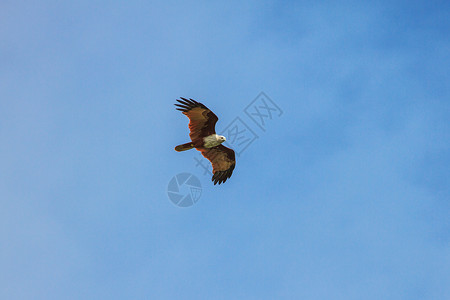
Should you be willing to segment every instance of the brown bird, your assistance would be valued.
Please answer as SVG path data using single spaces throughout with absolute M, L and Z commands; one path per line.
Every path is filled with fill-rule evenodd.
M 213 169 L 212 181 L 216 184 L 221 184 L 231 177 L 236 164 L 235 153 L 233 150 L 222 145 L 227 139 L 223 136 L 217 135 L 215 131 L 215 125 L 219 118 L 209 109 L 204 105 L 192 99 L 186 99 L 181 97 L 182 100 L 177 100 L 180 104 L 175 104 L 182 113 L 190 119 L 189 125 L 191 142 L 176 146 L 175 150 L 179 152 L 194 148 L 200 151 L 203 156 L 211 162 Z

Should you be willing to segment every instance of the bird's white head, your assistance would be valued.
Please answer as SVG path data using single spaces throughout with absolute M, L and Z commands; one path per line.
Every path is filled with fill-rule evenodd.
M 224 136 L 220 136 L 219 134 L 218 139 L 220 142 L 221 143 L 225 142 L 226 140 L 226 139 Z

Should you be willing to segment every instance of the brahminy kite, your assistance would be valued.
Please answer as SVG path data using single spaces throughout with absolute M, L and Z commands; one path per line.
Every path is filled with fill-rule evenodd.
M 222 145 L 227 139 L 223 136 L 217 135 L 215 131 L 215 125 L 219 118 L 204 105 L 192 99 L 186 99 L 181 97 L 182 100 L 177 100 L 180 104 L 175 104 L 182 113 L 190 119 L 189 125 L 191 142 L 176 146 L 175 150 L 179 152 L 194 148 L 200 151 L 203 156 L 211 162 L 213 169 L 212 181 L 216 184 L 221 184 L 231 177 L 236 164 L 235 153 L 233 150 Z

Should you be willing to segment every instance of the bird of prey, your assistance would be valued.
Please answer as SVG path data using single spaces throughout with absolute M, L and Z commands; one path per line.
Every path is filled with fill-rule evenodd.
M 176 146 L 175 150 L 179 152 L 194 148 L 200 151 L 203 156 L 211 162 L 213 169 L 213 174 L 212 179 L 214 185 L 224 183 L 232 174 L 236 164 L 235 157 L 235 152 L 221 144 L 226 141 L 226 137 L 216 134 L 215 129 L 215 125 L 219 118 L 209 109 L 204 105 L 192 99 L 181 98 L 181 100 L 176 99 L 179 103 L 175 104 L 180 111 L 189 118 L 190 142 Z

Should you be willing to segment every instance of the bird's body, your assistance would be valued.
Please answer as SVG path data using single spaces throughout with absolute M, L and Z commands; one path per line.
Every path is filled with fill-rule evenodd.
M 220 184 L 224 182 L 231 176 L 235 166 L 235 154 L 233 150 L 222 145 L 222 143 L 226 141 L 226 137 L 215 134 L 215 125 L 218 119 L 216 115 L 204 105 L 192 99 L 180 98 L 183 100 L 176 100 L 181 104 L 175 104 L 182 113 L 186 115 L 190 121 L 189 125 L 191 142 L 179 145 L 175 147 L 175 150 L 179 152 L 195 148 L 201 152 L 203 156 L 211 162 L 213 167 L 213 174 L 212 181 L 216 184 Z

